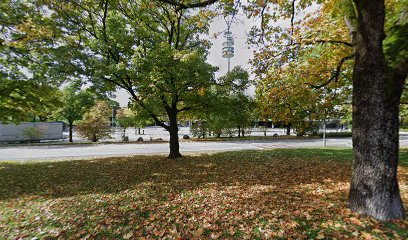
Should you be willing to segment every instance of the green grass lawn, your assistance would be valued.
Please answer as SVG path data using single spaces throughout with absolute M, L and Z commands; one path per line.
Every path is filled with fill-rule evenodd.
M 351 169 L 352 149 L 282 149 L 269 151 L 241 151 L 199 156 L 188 156 L 178 160 L 169 160 L 163 157 L 147 156 L 70 161 L 22 163 L 0 163 L 0 239 L 30 239 L 34 237 L 41 239 L 180 239 L 201 239 L 205 238 L 240 239 L 290 238 L 295 239 L 353 239 L 408 239 L 408 220 L 403 220 L 384 223 L 353 213 L 347 209 L 346 204 Z M 402 150 L 399 172 L 400 187 L 404 202 L 408 207 L 408 150 Z

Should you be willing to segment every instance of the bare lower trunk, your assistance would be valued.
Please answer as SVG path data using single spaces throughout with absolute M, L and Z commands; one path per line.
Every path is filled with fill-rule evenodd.
M 349 207 L 356 212 L 369 215 L 380 220 L 389 220 L 399 218 L 403 218 L 405 215 L 400 195 L 397 179 L 398 153 L 399 148 L 398 139 L 398 112 L 394 109 L 387 109 L 387 106 L 380 106 L 373 104 L 368 104 L 363 107 L 355 108 L 353 115 L 353 138 L 354 160 L 353 172 L 349 196 Z M 359 101 L 355 101 L 357 105 Z
M 238 125 L 238 138 L 241 137 L 241 129 Z
M 289 125 L 287 125 L 286 128 L 286 135 L 290 135 L 291 126 Z
M 401 84 L 392 77 L 387 75 L 387 67 L 382 47 L 382 42 L 384 38 L 384 1 L 355 0 L 358 11 L 358 27 L 355 37 L 355 63 L 353 77 L 353 139 L 354 161 L 353 171 L 349 196 L 349 206 L 352 210 L 362 214 L 366 214 L 380 220 L 387 220 L 403 218 L 405 214 L 400 195 L 397 179 L 397 172 L 399 148 L 399 124 L 398 119 Z
M 170 121 L 170 125 L 168 130 L 170 135 L 170 143 L 169 141 L 170 147 L 170 153 L 168 157 L 168 158 L 173 159 L 177 158 L 181 158 L 183 156 L 180 154 L 179 147 L 178 128 L 177 123 L 177 116 L 175 113 L 173 116 L 173 114 L 169 116 Z
M 69 122 L 69 142 L 73 142 L 73 135 L 72 137 L 73 133 L 72 129 L 73 127 L 73 122 Z

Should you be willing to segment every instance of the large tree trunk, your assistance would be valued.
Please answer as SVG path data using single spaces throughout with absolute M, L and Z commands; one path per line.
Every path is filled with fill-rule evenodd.
M 178 133 L 177 118 L 177 114 L 171 113 L 172 114 L 168 114 L 169 118 L 170 125 L 168 130 L 170 135 L 170 153 L 168 157 L 168 158 L 173 159 L 182 157 L 179 150 L 179 142 Z
M 73 136 L 72 130 L 73 126 L 73 122 L 70 121 L 69 124 L 69 142 L 73 142 L 73 137 L 72 134 Z
M 286 128 L 286 135 L 290 135 L 291 126 L 289 125 L 287 125 Z
M 384 31 L 384 1 L 376 0 L 355 0 L 358 13 L 358 24 L 353 41 L 355 45 L 355 63 L 353 77 L 353 138 L 354 164 L 349 197 L 349 206 L 352 210 L 362 214 L 367 214 L 379 220 L 387 220 L 403 218 L 405 214 L 400 195 L 397 179 L 397 173 L 399 146 L 399 125 L 398 120 L 400 95 L 402 86 L 396 85 L 395 79 L 387 74 L 387 66 L 383 51 L 382 42 L 385 36 Z

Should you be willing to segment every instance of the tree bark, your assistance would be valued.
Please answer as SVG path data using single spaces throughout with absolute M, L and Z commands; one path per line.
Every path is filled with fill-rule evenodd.
M 287 125 L 286 128 L 286 135 L 290 135 L 291 126 L 289 125 Z
M 238 138 L 242 137 L 241 136 L 241 129 L 239 125 L 238 127 Z
M 98 140 L 97 136 L 95 135 L 93 135 L 92 138 L 92 142 L 97 142 Z
M 73 126 L 73 122 L 70 121 L 69 124 L 69 142 L 73 142 L 73 135 L 72 137 L 73 133 L 72 130 Z
M 376 0 L 355 0 L 358 13 L 357 26 L 354 42 L 355 48 L 355 63 L 353 75 L 353 146 L 354 156 L 353 171 L 349 196 L 349 205 L 350 209 L 359 213 L 369 215 L 380 220 L 387 220 L 404 218 L 405 214 L 400 195 L 397 179 L 397 172 L 399 148 L 399 124 L 398 120 L 400 99 L 402 86 L 394 77 L 387 74 L 387 64 L 383 52 L 382 42 L 385 36 L 384 31 L 384 18 L 385 14 L 384 1 Z
M 170 125 L 168 129 L 170 136 L 170 143 L 169 141 L 170 147 L 170 152 L 168 158 L 171 159 L 181 158 L 183 156 L 180 154 L 179 147 L 178 128 L 177 123 L 177 113 L 170 113 L 169 115 L 168 113 Z

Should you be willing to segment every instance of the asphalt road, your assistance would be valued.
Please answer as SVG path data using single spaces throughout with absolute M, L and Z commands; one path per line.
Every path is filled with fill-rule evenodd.
M 72 145 L 47 145 L 25 146 L 6 146 L 0 147 L 0 161 L 15 160 L 25 161 L 30 160 L 71 159 L 79 159 L 95 157 L 118 156 L 140 155 L 159 154 L 168 154 L 169 150 L 168 143 L 129 144 L 128 144 L 94 144 Z M 240 150 L 255 150 L 281 148 L 308 148 L 323 147 L 323 143 L 322 139 L 273 139 L 269 140 L 225 141 L 217 142 L 180 142 L 180 150 L 182 154 L 201 153 Z M 352 147 L 352 142 L 350 138 L 338 138 L 336 139 L 327 139 L 326 147 Z M 402 146 L 408 147 L 408 135 L 401 135 L 400 144 Z

